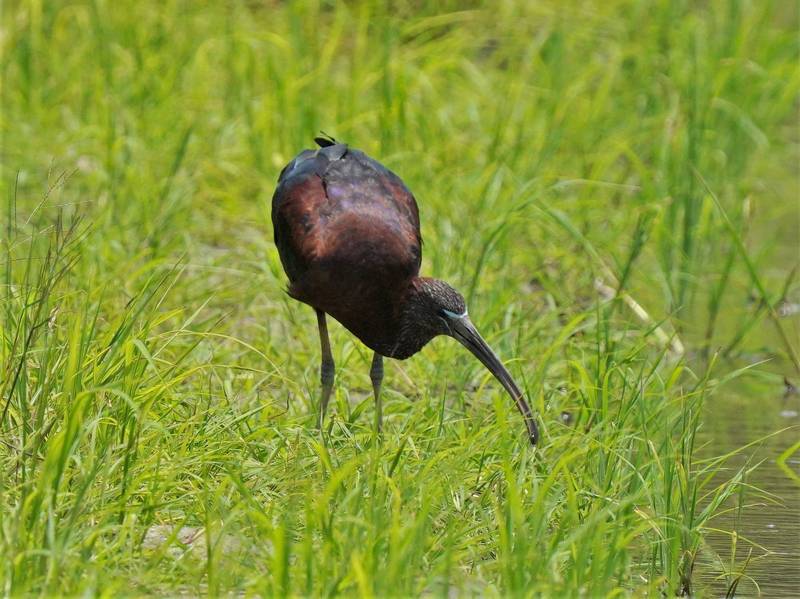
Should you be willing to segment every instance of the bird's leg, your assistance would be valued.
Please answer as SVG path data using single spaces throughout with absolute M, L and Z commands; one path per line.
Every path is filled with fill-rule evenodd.
M 318 428 L 322 430 L 323 423 L 334 380 L 335 365 L 333 360 L 327 328 L 325 312 L 316 309 L 321 347 L 321 360 L 320 377 L 322 389 L 322 393 L 318 421 Z
M 380 393 L 384 370 L 383 367 L 383 356 L 376 352 L 375 351 L 370 371 L 370 377 L 372 382 L 376 405 L 376 429 L 379 434 L 382 429 L 382 406 Z

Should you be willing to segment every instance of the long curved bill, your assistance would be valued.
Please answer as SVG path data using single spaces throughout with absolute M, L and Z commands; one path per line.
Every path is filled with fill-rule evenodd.
M 530 442 L 535 446 L 538 440 L 538 428 L 530 408 L 526 402 L 521 391 L 508 371 L 491 348 L 481 336 L 466 314 L 449 319 L 452 336 L 468 349 L 494 376 L 503 386 L 513 399 L 525 422 Z

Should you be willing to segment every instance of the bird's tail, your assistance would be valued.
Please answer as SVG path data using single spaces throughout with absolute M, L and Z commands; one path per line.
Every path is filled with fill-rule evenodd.
M 333 137 L 321 130 L 321 135 L 314 138 L 315 143 L 322 148 L 332 146 L 338 143 Z

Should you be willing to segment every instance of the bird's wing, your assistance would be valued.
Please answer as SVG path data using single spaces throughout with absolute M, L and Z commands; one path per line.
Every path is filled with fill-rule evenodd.
M 328 197 L 332 200 L 334 205 L 340 202 L 347 204 L 349 211 L 367 215 L 383 225 L 390 227 L 400 235 L 408 250 L 417 262 L 416 268 L 417 272 L 421 261 L 421 250 L 422 242 L 418 206 L 414 196 L 399 177 L 380 163 L 360 151 L 349 148 L 343 160 L 330 161 L 322 176 Z M 333 150 L 334 146 L 320 151 Z
M 398 176 L 361 152 L 349 148 L 344 144 L 333 144 L 314 151 L 304 150 L 282 170 L 272 204 L 272 216 L 276 244 L 285 270 L 292 283 L 300 278 L 317 258 L 328 256 L 341 250 L 344 244 L 351 251 L 354 245 L 370 246 L 374 252 L 383 254 L 383 264 L 396 263 L 398 273 L 417 274 L 421 263 L 421 243 L 418 207 L 414 197 Z M 354 239 L 351 234 L 357 231 L 359 235 Z
M 324 168 L 316 152 L 311 150 L 304 150 L 281 171 L 276 189 L 272 201 L 272 217 L 275 243 L 279 253 L 281 261 L 290 281 L 294 282 L 305 272 L 318 249 L 321 239 L 319 220 L 320 208 L 327 200 L 321 178 Z

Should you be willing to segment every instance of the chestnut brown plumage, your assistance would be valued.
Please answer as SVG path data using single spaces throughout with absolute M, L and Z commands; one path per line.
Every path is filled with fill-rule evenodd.
M 436 335 L 453 336 L 475 355 L 499 381 L 511 396 L 524 419 L 530 441 L 535 444 L 538 438 L 536 423 L 519 387 L 469 319 L 463 297 L 446 282 L 419 276 L 422 243 L 417 201 L 399 177 L 366 154 L 329 138 L 316 138 L 319 150 L 304 150 L 282 170 L 272 202 L 272 216 L 276 246 L 290 283 L 288 289 L 290 296 L 316 309 L 322 352 L 321 376 L 322 392 L 318 423 L 321 428 L 333 384 L 334 370 L 325 315 L 330 314 L 374 352 L 370 373 L 376 402 L 376 427 L 381 430 L 380 390 L 383 374 L 383 357 L 405 359 L 416 353 Z

